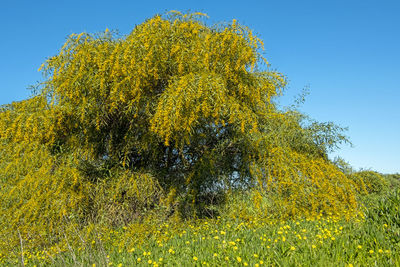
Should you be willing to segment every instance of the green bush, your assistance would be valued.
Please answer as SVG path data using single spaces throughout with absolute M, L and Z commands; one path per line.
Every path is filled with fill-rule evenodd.
M 385 174 L 384 177 L 388 182 L 390 188 L 395 189 L 400 187 L 400 173 L 397 173 L 393 174 Z
M 377 172 L 368 170 L 364 170 L 364 171 L 355 172 L 348 175 L 349 178 L 354 181 L 357 186 L 357 189 L 359 193 L 364 195 L 374 193 L 380 193 L 384 191 L 384 190 L 388 188 L 388 182 L 384 177 L 383 175 Z

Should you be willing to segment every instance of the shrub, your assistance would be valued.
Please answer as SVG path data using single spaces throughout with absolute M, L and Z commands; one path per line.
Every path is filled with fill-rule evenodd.
M 386 189 L 388 185 L 388 181 L 384 178 L 384 176 L 377 172 L 373 171 L 364 170 L 364 171 L 355 172 L 348 175 L 349 178 L 353 180 L 356 184 L 358 188 L 358 192 L 362 194 L 380 193 Z
M 357 208 L 352 182 L 327 159 L 327 150 L 344 139 L 332 124 L 314 124 L 304 127 L 296 113 L 279 111 L 272 100 L 287 83 L 282 74 L 268 69 L 267 61 L 262 54 L 262 41 L 253 34 L 251 30 L 235 21 L 221 26 L 208 26 L 201 20 L 202 14 L 182 14 L 174 12 L 164 16 L 158 15 L 135 27 L 129 35 L 120 37 L 108 31 L 98 34 L 74 34 L 69 37 L 58 55 L 49 58 L 42 67 L 47 79 L 32 98 L 3 107 L 0 113 L 0 220 L 2 232 L 7 236 L 13 235 L 11 247 L 19 242 L 14 233 L 18 230 L 24 238 L 36 236 L 43 241 L 49 233 L 61 234 L 65 220 L 81 226 L 99 222 L 112 226 L 128 224 L 149 214 L 149 210 L 159 209 L 164 211 L 158 216 L 167 216 L 175 212 L 183 217 L 200 210 L 207 211 L 204 199 L 217 193 L 221 203 L 226 199 L 223 195 L 233 189 L 256 190 L 271 201 L 284 216 L 294 216 L 324 212 L 344 213 Z

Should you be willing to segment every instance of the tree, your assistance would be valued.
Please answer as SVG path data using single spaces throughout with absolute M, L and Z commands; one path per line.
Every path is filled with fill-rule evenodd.
M 0 170 L 2 191 L 1 195 L 2 219 L 9 229 L 19 225 L 58 226 L 64 217 L 92 220 L 107 217 L 111 223 L 126 223 L 133 219 L 132 214 L 141 214 L 162 203 L 199 203 L 202 196 L 235 188 L 256 190 L 281 207 L 284 214 L 297 215 L 306 212 L 313 214 L 321 211 L 340 212 L 354 209 L 356 205 L 352 183 L 342 172 L 327 160 L 326 148 L 334 144 L 320 143 L 324 125 L 306 128 L 289 112 L 279 111 L 272 101 L 286 84 L 285 77 L 280 73 L 268 70 L 268 63 L 262 54 L 263 43 L 246 27 L 235 22 L 216 26 L 207 26 L 201 19 L 202 13 L 184 14 L 173 12 L 163 16 L 158 15 L 135 27 L 129 35 L 120 37 L 107 30 L 100 34 L 76 33 L 69 37 L 58 55 L 49 58 L 41 68 L 48 78 L 34 97 L 7 107 L 0 113 L 2 164 L 10 167 Z M 3 216 L 13 213 L 12 219 Z M 333 143 L 340 139 L 330 138 Z

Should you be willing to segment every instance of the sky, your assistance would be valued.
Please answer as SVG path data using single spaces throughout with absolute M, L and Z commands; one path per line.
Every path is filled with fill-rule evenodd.
M 128 34 L 137 25 L 156 14 L 160 14 L 170 10 L 199 12 L 207 13 L 209 17 L 208 23 L 230 22 L 234 19 L 252 29 L 265 42 L 265 55 L 273 68 L 287 76 L 289 83 L 280 101 L 281 105 L 290 105 L 303 88 L 309 88 L 309 94 L 300 110 L 312 118 L 322 122 L 332 121 L 341 126 L 350 128 L 347 133 L 354 147 L 343 146 L 330 157 L 341 156 L 356 169 L 370 169 L 385 173 L 400 172 L 400 1 L 341 0 L 311 1 L 275 1 L 266 0 L 228 1 L 221 0 L 183 1 L 172 0 L 166 1 L 105 1 L 101 0 L 91 1 L 78 0 L 62 1 L 0 0 L 0 24 L 2 28 L 0 34 L 0 105 L 26 99 L 31 95 L 28 87 L 44 79 L 38 69 L 47 58 L 56 55 L 68 36 L 73 33 L 87 32 L 92 33 L 103 31 L 107 28 L 118 30 L 122 34 Z

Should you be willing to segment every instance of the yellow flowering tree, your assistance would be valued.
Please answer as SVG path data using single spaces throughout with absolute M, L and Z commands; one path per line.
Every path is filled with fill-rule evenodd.
M 354 209 L 356 204 L 352 184 L 341 171 L 327 160 L 326 151 L 327 144 L 319 141 L 323 136 L 317 128 L 306 128 L 289 112 L 278 111 L 271 98 L 277 97 L 287 82 L 282 74 L 268 70 L 268 62 L 263 56 L 263 43 L 246 27 L 235 22 L 216 26 L 208 26 L 202 21 L 203 13 L 183 14 L 172 12 L 163 16 L 158 15 L 137 26 L 126 36 L 118 36 L 107 30 L 103 33 L 94 35 L 85 33 L 70 35 L 58 55 L 48 59 L 41 68 L 48 78 L 35 96 L 27 100 L 3 107 L 0 113 L 0 147 L 1 205 L 0 222 L 7 230 L 37 227 L 39 233 L 44 227 L 60 225 L 65 218 L 79 218 L 86 221 L 108 218 L 110 223 L 127 223 L 136 216 L 161 203 L 170 204 L 180 199 L 198 204 L 204 194 L 236 188 L 252 188 L 280 205 L 285 214 L 315 213 L 321 210 L 339 212 Z M 339 140 L 328 138 L 330 146 Z

